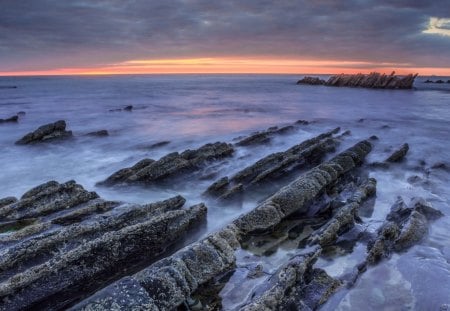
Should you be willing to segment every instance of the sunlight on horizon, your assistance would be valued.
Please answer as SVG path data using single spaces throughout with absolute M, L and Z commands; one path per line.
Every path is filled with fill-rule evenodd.
M 367 73 L 375 71 L 389 74 L 392 70 L 399 74 L 418 73 L 422 75 L 450 75 L 450 68 L 416 67 L 412 64 L 408 63 L 375 62 L 365 61 L 323 60 L 289 59 L 264 58 L 252 57 L 246 58 L 242 57 L 200 57 L 196 58 L 160 59 L 136 59 L 110 64 L 100 67 L 58 68 L 49 70 L 19 71 L 0 72 L 0 76 L 50 75 L 103 75 L 126 74 L 312 74 Z

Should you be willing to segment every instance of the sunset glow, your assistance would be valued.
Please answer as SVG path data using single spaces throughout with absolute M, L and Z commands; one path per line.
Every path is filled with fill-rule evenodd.
M 183 59 L 151 59 L 131 60 L 99 67 L 60 68 L 36 71 L 20 71 L 0 72 L 1 76 L 47 75 L 101 75 L 124 74 L 235 74 L 326 74 L 349 73 L 365 73 L 376 71 L 389 73 L 394 71 L 398 74 L 418 73 L 422 75 L 450 75 L 450 68 L 417 67 L 407 63 L 382 63 L 355 61 L 313 60 L 283 59 L 257 58 L 185 58 Z

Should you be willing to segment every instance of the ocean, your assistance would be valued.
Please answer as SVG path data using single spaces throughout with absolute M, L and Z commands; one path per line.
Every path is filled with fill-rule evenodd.
M 428 77 L 418 77 L 413 90 L 382 90 L 295 85 L 301 75 L 123 75 L 117 76 L 0 77 L 0 118 L 7 118 L 21 112 L 18 123 L 0 123 L 0 197 L 13 196 L 19 197 L 30 188 L 50 180 L 64 182 L 72 179 L 106 199 L 137 203 L 147 203 L 180 194 L 192 205 L 205 200 L 201 195 L 211 182 L 221 177 L 231 175 L 265 155 L 286 149 L 304 140 L 336 127 L 352 132 L 338 147 L 342 150 L 375 134 L 378 138 L 366 162 L 382 161 L 389 152 L 406 142 L 411 146 L 406 160 L 385 170 L 372 170 L 369 175 L 377 179 L 377 192 L 373 213 L 362 220 L 368 232 L 375 232 L 384 220 L 391 206 L 400 195 L 407 203 L 413 197 L 421 196 L 446 215 L 432 223 L 427 238 L 404 253 L 396 253 L 362 275 L 353 288 L 338 292 L 321 309 L 328 310 L 366 309 L 367 305 L 386 310 L 401 305 L 418 310 L 435 309 L 450 301 L 450 83 L 436 84 L 423 83 Z M 206 176 L 186 177 L 183 181 L 158 187 L 100 187 L 95 184 L 121 168 L 128 167 L 145 158 L 158 159 L 171 152 L 197 148 L 206 143 L 219 141 L 232 142 L 237 138 L 268 127 L 288 125 L 300 119 L 311 122 L 292 133 L 277 137 L 268 145 L 238 149 L 232 160 L 216 163 L 211 172 L 212 180 Z M 65 142 L 26 146 L 18 146 L 13 143 L 40 125 L 66 119 L 68 129 L 73 131 L 74 138 Z M 270 193 L 261 193 L 247 199 L 239 206 L 220 206 L 208 201 L 208 220 L 202 234 L 217 230 L 249 210 Z M 319 259 L 317 265 L 335 278 L 348 274 L 365 255 L 365 244 L 357 243 L 350 254 Z M 232 310 L 248 296 L 251 289 L 238 292 L 225 288 L 222 297 L 224 309 Z M 274 270 L 285 262 L 292 249 L 281 248 L 263 260 Z M 84 134 L 105 129 L 110 133 L 108 137 L 91 137 Z M 133 106 L 132 111 L 119 110 L 129 105 Z M 448 81 L 450 77 L 431 77 Z

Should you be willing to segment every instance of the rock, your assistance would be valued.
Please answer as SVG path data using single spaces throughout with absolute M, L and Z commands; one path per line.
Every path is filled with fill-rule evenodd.
M 156 161 L 148 159 L 144 159 L 133 166 L 129 168 L 122 169 L 116 172 L 99 184 L 104 185 L 113 185 L 119 183 L 154 183 L 166 178 L 175 177 L 187 172 L 191 172 L 197 170 L 202 167 L 208 162 L 224 158 L 233 155 L 234 149 L 230 144 L 217 142 L 213 144 L 207 144 L 195 150 L 186 150 L 180 154 L 177 152 L 169 154 Z
M 354 226 L 355 222 L 358 217 L 357 214 L 357 210 L 365 200 L 374 195 L 376 191 L 376 180 L 371 177 L 368 181 L 359 187 L 345 205 L 338 210 L 329 222 L 310 237 L 310 244 L 318 244 L 323 247 L 334 243 L 342 232 Z
M 247 233 L 265 231 L 278 224 L 281 220 L 294 212 L 307 212 L 309 202 L 321 192 L 324 188 L 337 180 L 340 176 L 361 164 L 365 157 L 371 150 L 371 144 L 367 141 L 361 141 L 345 151 L 341 153 L 329 161 L 321 164 L 312 169 L 281 189 L 253 210 L 246 214 L 241 216 L 233 222 L 242 232 Z
M 302 120 L 298 120 L 294 125 L 289 125 L 279 128 L 277 126 L 271 127 L 264 131 L 256 132 L 247 137 L 242 138 L 235 144 L 238 146 L 249 146 L 260 145 L 269 143 L 274 135 L 281 135 L 286 134 L 292 132 L 296 130 L 296 125 L 301 124 L 306 124 L 304 123 L 297 123 Z M 301 122 L 305 122 L 308 124 L 306 120 Z
M 150 298 L 143 300 L 142 304 L 136 305 L 136 310 L 170 310 L 174 309 L 188 299 L 200 285 L 204 284 L 216 276 L 232 268 L 235 264 L 234 250 L 239 246 L 237 229 L 231 225 L 215 233 L 211 233 L 204 239 L 185 247 L 169 257 L 163 259 L 130 277 L 136 284 L 135 288 L 139 290 L 144 289 Z M 75 306 L 72 310 L 91 310 L 95 308 L 101 310 L 107 310 L 111 300 L 117 296 L 126 297 L 128 289 L 122 289 L 120 284 L 124 279 L 112 284 Z M 127 309 L 126 299 L 120 305 Z
M 0 89 L 15 89 L 18 87 L 16 86 L 11 86 L 5 85 L 7 86 L 0 86 Z
M 27 134 L 22 138 L 15 143 L 21 145 L 36 143 L 50 141 L 58 139 L 66 139 L 72 137 L 72 131 L 66 131 L 66 123 L 63 119 L 54 123 L 47 124 L 40 127 L 33 132 Z
M 17 116 L 13 116 L 6 119 L 0 119 L 0 124 L 3 123 L 17 123 L 18 121 L 18 116 L 16 115 Z
M 320 249 L 317 249 L 308 254 L 296 256 L 284 265 L 267 281 L 262 286 L 262 291 L 257 289 L 251 296 L 251 300 L 238 310 L 245 311 L 268 310 L 315 310 L 324 302 L 340 287 L 341 283 L 327 275 L 325 271 L 318 269 L 313 269 L 312 266 L 320 254 Z
M 55 182 L 48 182 L 25 193 L 19 201 L 2 207 L 2 215 L 28 222 L 26 229 L 40 224 L 26 217 L 30 215 L 38 217 L 46 225 L 41 228 L 34 229 L 17 242 L 2 248 L 0 259 L 0 310 L 45 309 L 60 309 L 75 301 L 84 293 L 97 289 L 113 277 L 121 276 L 125 273 L 124 266 L 129 268 L 155 258 L 165 251 L 171 244 L 185 236 L 186 232 L 205 219 L 207 209 L 202 203 L 186 209 L 181 208 L 185 201 L 182 197 L 178 196 L 165 201 L 144 205 L 126 205 L 122 203 L 105 201 L 95 197 L 74 182 L 62 184 Z M 124 291 L 128 293 L 120 298 L 129 297 L 128 302 L 137 301 L 136 304 L 148 302 L 148 298 L 131 279 L 126 279 L 112 292 L 117 293 Z M 87 196 L 88 202 L 82 202 L 77 198 Z M 104 303 L 115 303 L 113 299 Z M 65 214 L 60 212 L 70 208 Z
M 267 143 L 272 139 L 268 136 L 270 136 L 270 132 L 259 132 L 252 134 L 252 135 L 241 140 L 236 143 L 237 146 L 248 146 L 252 145 L 265 144 Z
M 150 145 L 149 148 L 150 149 L 154 149 L 162 147 L 167 145 L 170 144 L 170 141 L 160 141 L 162 142 L 158 142 Z
M 433 83 L 441 84 L 446 83 L 444 81 L 439 79 L 440 80 L 437 80 Z
M 131 105 L 129 105 L 124 108 L 122 109 L 125 111 L 132 111 L 133 110 L 133 106 Z
M 327 81 L 321 80 L 318 78 L 308 77 L 298 82 L 297 84 L 326 85 L 326 86 L 351 87 L 377 88 L 388 89 L 411 89 L 417 74 L 410 74 L 404 77 L 396 76 L 394 71 L 389 75 L 373 72 L 367 75 L 359 73 L 360 74 L 342 74 L 331 76 Z
M 403 251 L 411 247 L 419 242 L 424 238 L 428 231 L 429 222 L 443 216 L 441 212 L 432 208 L 431 204 L 420 198 L 414 198 L 408 207 L 400 197 L 399 197 L 396 202 L 391 208 L 390 213 L 386 216 L 386 221 L 380 228 L 376 239 L 368 245 L 368 254 L 366 260 L 366 264 L 375 264 L 380 260 L 389 256 L 392 251 Z
M 309 123 L 309 121 L 303 120 L 297 120 L 295 123 L 295 124 L 300 125 L 308 125 Z
M 425 81 L 423 82 L 425 83 L 433 83 L 433 81 L 428 79 Z
M 26 115 L 26 112 L 24 111 L 20 111 L 16 114 L 19 116 L 23 116 Z
M 229 195 L 225 194 L 234 191 L 230 189 L 238 190 L 238 188 L 244 191 L 248 188 L 268 181 L 280 177 L 285 176 L 291 171 L 302 166 L 310 165 L 318 161 L 328 152 L 333 151 L 337 142 L 331 136 L 336 133 L 341 129 L 337 128 L 333 130 L 314 137 L 294 146 L 283 152 L 279 152 L 271 154 L 261 159 L 240 171 L 230 178 L 222 179 L 214 183 L 206 190 L 206 194 L 224 199 Z
M 385 161 L 386 162 L 400 162 L 404 158 L 407 153 L 409 149 L 409 145 L 406 143 L 405 143 L 397 150 L 392 153 Z
M 86 136 L 101 137 L 109 136 L 109 134 L 107 130 L 100 130 L 98 131 L 90 132 L 86 134 Z
M 5 206 L 8 205 L 9 205 L 18 201 L 17 198 L 13 197 L 4 197 L 6 198 L 1 198 L 0 201 L 0 208 Z
M 297 80 L 297 84 L 301 84 L 316 85 L 324 85 L 326 81 L 316 77 L 308 77 L 308 76 L 298 81 Z

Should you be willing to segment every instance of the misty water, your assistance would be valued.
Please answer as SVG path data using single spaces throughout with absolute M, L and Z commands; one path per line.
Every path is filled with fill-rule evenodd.
M 159 76 L 50 77 L 0 78 L 0 86 L 17 86 L 17 88 L 0 88 L 0 118 L 6 118 L 23 111 L 18 123 L 0 123 L 0 197 L 13 196 L 19 197 L 30 188 L 50 180 L 64 182 L 73 179 L 91 191 L 96 191 L 102 198 L 135 203 L 147 203 L 180 194 L 185 197 L 189 206 L 206 200 L 200 195 L 214 181 L 223 176 L 229 176 L 268 154 L 286 149 L 304 140 L 339 126 L 343 130 L 350 130 L 352 134 L 343 140 L 338 149 L 343 150 L 360 140 L 375 135 L 379 138 L 366 162 L 382 161 L 397 147 L 406 142 L 411 146 L 406 161 L 384 170 L 372 170 L 369 175 L 377 179 L 377 192 L 373 213 L 362 218 L 367 231 L 374 232 L 382 224 L 391 206 L 400 195 L 407 203 L 413 197 L 421 196 L 446 215 L 432 223 L 427 238 L 404 253 L 397 253 L 365 272 L 352 289 L 338 291 L 321 309 L 328 310 L 348 310 L 352 309 L 393 310 L 401 306 L 418 310 L 437 309 L 443 304 L 450 303 L 450 143 L 450 84 L 424 84 L 425 78 L 416 79 L 414 90 L 378 90 L 298 85 L 294 83 L 302 76 L 284 75 L 167 75 Z M 122 168 L 130 166 L 144 158 L 158 159 L 168 153 L 196 148 L 206 143 L 219 141 L 232 142 L 238 137 L 273 126 L 287 125 L 300 119 L 312 122 L 287 135 L 275 137 L 270 145 L 238 149 L 231 160 L 219 161 L 200 173 L 186 176 L 183 180 L 154 187 L 99 187 L 95 184 Z M 241 214 L 254 208 L 259 201 L 281 186 L 277 184 L 246 198 L 242 204 L 223 206 L 207 201 L 208 219 L 202 234 L 219 229 Z M 63 118 L 76 137 L 65 142 L 17 147 L 14 142 L 37 127 Z M 333 277 L 339 277 L 351 271 L 364 258 L 366 247 L 358 243 L 351 254 L 320 259 L 317 264 Z M 232 309 L 245 299 L 256 284 L 244 284 L 248 290 L 236 290 L 231 283 L 222 290 L 223 308 Z M 273 271 L 288 260 L 297 250 L 286 245 L 263 259 L 268 271 Z M 89 137 L 84 134 L 103 129 L 109 130 L 109 137 Z M 133 111 L 114 111 L 133 104 Z M 158 147 L 151 146 L 162 141 L 170 142 Z M 236 274 L 236 282 L 242 282 Z

